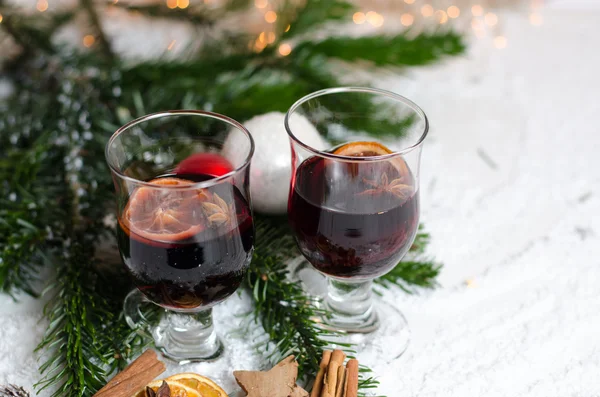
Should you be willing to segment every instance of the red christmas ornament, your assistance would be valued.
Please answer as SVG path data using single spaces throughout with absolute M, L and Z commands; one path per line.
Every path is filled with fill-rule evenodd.
M 217 177 L 228 173 L 234 170 L 234 168 L 230 162 L 219 154 L 213 153 L 196 153 L 181 161 L 175 170 L 177 174 L 200 174 L 209 175 Z

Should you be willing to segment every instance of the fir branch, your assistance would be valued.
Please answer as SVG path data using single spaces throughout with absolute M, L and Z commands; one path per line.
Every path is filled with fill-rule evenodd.
M 440 59 L 443 55 L 458 55 L 464 52 L 465 46 L 462 37 L 454 32 L 445 32 L 423 33 L 411 38 L 408 33 L 392 36 L 372 36 L 355 38 L 341 37 L 331 37 L 319 42 L 305 41 L 296 46 L 295 51 L 301 52 L 306 51 L 314 55 L 318 54 L 347 61 L 366 61 L 371 62 L 377 66 L 409 66 L 424 65 Z
M 257 238 L 265 243 L 256 246 L 251 267 L 247 275 L 246 286 L 251 291 L 255 306 L 254 317 L 262 326 L 275 346 L 275 350 L 270 356 L 271 361 L 275 362 L 289 354 L 295 354 L 299 364 L 299 377 L 317 372 L 322 349 L 328 345 L 322 338 L 331 333 L 318 327 L 313 318 L 323 312 L 310 303 L 310 299 L 306 296 L 300 285 L 288 280 L 286 260 L 296 253 L 295 244 L 284 222 L 267 218 L 259 218 L 256 223 Z
M 376 284 L 385 288 L 395 286 L 400 288 L 407 293 L 411 294 L 415 292 L 415 287 L 428 288 L 433 288 L 437 286 L 436 279 L 441 269 L 441 265 L 433 261 L 424 259 L 416 259 L 414 260 L 406 259 L 402 261 L 388 273 L 374 280 Z
M 30 394 L 23 388 L 22 387 L 11 384 L 7 385 L 0 386 L 0 397 L 30 397 Z
M 285 38 L 290 38 L 307 32 L 328 22 L 337 22 L 345 20 L 354 11 L 356 7 L 348 1 L 340 0 L 306 0 L 301 8 L 297 10 L 291 10 L 285 13 L 286 9 L 282 10 L 284 15 L 289 15 L 289 18 L 281 18 L 280 31 L 284 31 L 290 24 L 290 29 L 282 35 Z M 290 8 L 288 3 L 283 3 Z
M 81 240 L 75 240 L 67 248 L 69 253 L 60 261 L 64 264 L 59 268 L 56 283 L 53 289 L 54 294 L 45 310 L 49 325 L 44 337 L 36 350 L 52 349 L 51 357 L 39 368 L 44 378 L 37 383 L 38 392 L 52 386 L 58 386 L 56 390 L 51 397 L 68 396 L 82 396 L 97 391 L 106 383 L 105 372 L 101 366 L 103 354 L 98 348 L 98 329 L 94 326 L 113 315 L 106 308 L 106 304 L 95 295 L 96 278 L 89 261 L 93 256 L 94 250 L 92 245 Z
M 111 45 L 102 27 L 101 21 L 99 16 L 96 10 L 94 5 L 93 0 L 80 0 L 80 3 L 83 9 L 85 10 L 98 38 L 98 43 L 102 53 L 106 59 L 110 62 L 115 62 L 115 56 L 111 48 Z
M 171 19 L 181 22 L 183 21 L 191 23 L 198 26 L 207 27 L 212 27 L 215 23 L 214 18 L 209 17 L 206 12 L 200 13 L 191 12 L 192 7 L 184 9 L 177 8 L 175 9 L 171 9 L 166 6 L 164 2 L 157 4 L 134 4 L 122 2 L 115 3 L 113 0 L 105 2 L 109 6 L 115 6 L 131 12 L 137 12 L 147 17 Z
M 44 31 L 38 29 L 23 22 L 24 18 L 20 16 L 6 15 L 3 19 L 2 24 L 0 24 L 0 28 L 10 35 L 13 39 L 21 48 L 23 52 L 19 60 L 22 60 L 27 57 L 36 54 L 36 52 L 41 51 L 48 53 L 53 53 L 54 49 L 49 37 L 45 35 Z

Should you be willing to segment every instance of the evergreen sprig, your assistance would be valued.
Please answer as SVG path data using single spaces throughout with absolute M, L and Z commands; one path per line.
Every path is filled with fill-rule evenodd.
M 297 254 L 295 242 L 286 227 L 285 221 L 263 217 L 258 219 L 256 223 L 257 238 L 264 242 L 256 247 L 251 268 L 248 273 L 246 283 L 252 294 L 254 302 L 254 318 L 260 322 L 271 341 L 276 341 L 276 347 L 269 357 L 273 363 L 290 354 L 294 354 L 298 360 L 300 377 L 308 373 L 315 373 L 319 366 L 319 360 L 322 350 L 328 343 L 322 338 L 331 334 L 327 331 L 319 328 L 313 319 L 324 312 L 311 304 L 309 299 L 299 284 L 289 280 L 286 261 Z
M 132 66 L 124 64 L 112 55 L 109 38 L 101 36 L 106 45 L 85 55 L 54 47 L 50 36 L 79 12 L 85 12 L 100 34 L 102 29 L 96 10 L 89 0 L 81 0 L 83 7 L 35 18 L 22 16 L 0 0 L 0 11 L 5 19 L 0 28 L 25 49 L 19 58 L 4 66 L 15 90 L 0 106 L 0 291 L 16 295 L 20 291 L 38 295 L 39 273 L 44 269 L 53 276 L 50 291 L 55 297 L 45 311 L 51 327 L 38 348 L 46 353 L 41 368 L 45 375 L 38 387 L 54 387 L 56 396 L 78 397 L 90 396 L 148 342 L 128 327 L 120 314 L 123 299 L 130 286 L 127 277 L 118 273 L 118 258 L 99 258 L 95 249 L 98 241 L 114 242 L 112 230 L 102 222 L 112 210 L 113 195 L 110 176 L 102 152 L 109 135 L 119 126 L 142 114 L 174 108 L 213 109 L 242 121 L 269 111 L 286 111 L 295 99 L 318 89 L 341 85 L 329 59 L 367 60 L 377 65 L 395 66 L 424 64 L 462 51 L 461 37 L 453 33 L 436 33 L 410 38 L 404 35 L 360 39 L 338 38 L 312 43 L 302 35 L 327 23 L 343 21 L 354 8 L 344 0 L 308 0 L 299 8 L 285 4 L 280 13 L 280 39 L 258 53 L 249 49 L 244 35 L 226 34 L 223 40 L 208 40 L 201 52 L 182 61 L 157 60 Z M 294 351 L 305 374 L 315 371 L 325 333 L 310 318 L 319 313 L 297 285 L 287 280 L 286 260 L 297 253 L 285 221 L 263 217 L 258 220 L 256 252 L 246 282 L 255 303 L 254 315 L 275 348 L 269 351 L 271 360 Z M 432 287 L 439 268 L 429 261 L 405 261 L 380 281 L 383 287 L 395 285 L 412 292 L 414 286 Z M 248 0 L 231 0 L 221 14 L 200 7 L 170 16 L 211 28 L 210 18 L 248 6 Z M 298 41 L 290 56 L 280 57 L 276 50 L 281 41 L 292 37 Z M 373 105 L 366 101 L 338 104 L 363 111 Z M 369 373 L 363 373 L 361 391 L 377 384 Z M 133 10 L 159 17 L 166 11 L 161 7 Z M 420 233 L 413 248 L 422 253 L 428 237 Z M 355 126 L 375 134 L 378 126 Z
M 0 386 L 0 397 L 30 397 L 30 393 L 28 392 L 23 388 L 15 385 L 10 384 L 5 386 Z
M 256 234 L 264 243 L 257 245 L 251 266 L 246 279 L 247 288 L 251 291 L 254 302 L 253 316 L 255 321 L 261 324 L 269 339 L 264 349 L 267 357 L 273 364 L 292 353 L 298 361 L 299 377 L 316 375 L 323 349 L 328 346 L 327 338 L 335 336 L 335 332 L 329 331 L 320 327 L 316 319 L 327 314 L 325 310 L 315 306 L 312 299 L 304 291 L 299 283 L 290 280 L 288 273 L 288 261 L 299 254 L 287 222 L 285 218 L 262 216 L 256 219 Z M 362 365 L 359 382 L 362 397 L 367 390 L 376 388 L 379 383 L 372 375 L 372 371 Z M 346 348 L 351 354 L 353 346 L 349 344 L 337 343 L 338 347 Z

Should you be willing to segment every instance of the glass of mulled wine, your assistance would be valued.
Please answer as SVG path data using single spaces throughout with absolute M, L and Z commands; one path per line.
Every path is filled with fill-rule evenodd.
M 373 307 L 372 281 L 392 270 L 409 250 L 415 238 L 419 223 L 419 168 L 421 147 L 428 130 L 428 121 L 423 111 L 408 99 L 390 92 L 368 88 L 334 88 L 316 92 L 297 101 L 287 113 L 285 124 L 291 142 L 293 161 L 293 168 L 288 207 L 288 217 L 300 250 L 311 265 L 328 279 L 322 302 L 330 314 L 323 322 L 329 328 L 350 333 L 370 333 L 378 329 L 382 322 L 391 322 L 399 316 L 392 331 L 399 337 L 389 342 L 397 346 L 408 343 L 408 332 L 401 313 L 396 310 L 380 313 L 383 309 Z M 308 121 L 331 146 L 326 150 L 319 150 L 302 141 Z M 386 143 L 373 141 L 373 136 L 388 138 Z M 403 342 L 400 336 L 402 332 L 406 335 Z
M 117 239 L 121 258 L 136 287 L 125 299 L 124 312 L 129 325 L 141 333 L 150 334 L 165 356 L 178 361 L 202 361 L 216 359 L 223 352 L 223 345 L 213 329 L 212 307 L 230 296 L 241 284 L 252 256 L 254 241 L 254 230 L 249 193 L 249 164 L 255 147 L 251 135 L 241 124 L 225 116 L 208 112 L 185 110 L 152 114 L 130 122 L 116 131 L 107 144 L 106 157 L 113 176 L 117 201 Z M 157 323 L 148 322 L 141 309 L 148 301 L 165 310 Z

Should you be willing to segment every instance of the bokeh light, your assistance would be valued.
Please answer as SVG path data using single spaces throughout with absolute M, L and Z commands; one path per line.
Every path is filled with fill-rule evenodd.
M 265 13 L 265 21 L 269 23 L 274 23 L 277 19 L 277 14 L 273 11 L 267 11 L 269 12 Z
M 92 46 L 95 42 L 96 41 L 94 36 L 92 35 L 85 35 L 83 38 L 83 45 L 88 48 Z
M 366 21 L 366 17 L 364 13 L 362 12 L 357 12 L 353 14 L 353 20 L 355 24 L 362 24 Z
M 460 9 L 456 6 L 449 6 L 447 10 L 447 15 L 451 18 L 458 18 L 460 14 Z
M 507 44 L 507 39 L 503 36 L 498 36 L 494 38 L 494 45 L 496 48 L 501 49 L 506 48 Z
M 471 11 L 473 15 L 474 16 L 482 16 L 483 14 L 483 7 L 480 5 L 474 5 L 471 7 Z
M 424 17 L 430 17 L 434 14 L 434 10 L 432 6 L 428 4 L 421 6 L 421 12 Z
M 406 13 L 401 16 L 401 24 L 404 26 L 411 26 L 414 22 L 414 17 L 413 15 L 409 13 Z
M 38 0 L 37 4 L 36 5 L 36 9 L 41 12 L 43 12 L 47 10 L 49 5 L 47 0 Z
M 280 45 L 278 50 L 281 56 L 287 56 L 291 53 L 292 49 L 290 45 L 285 43 Z

